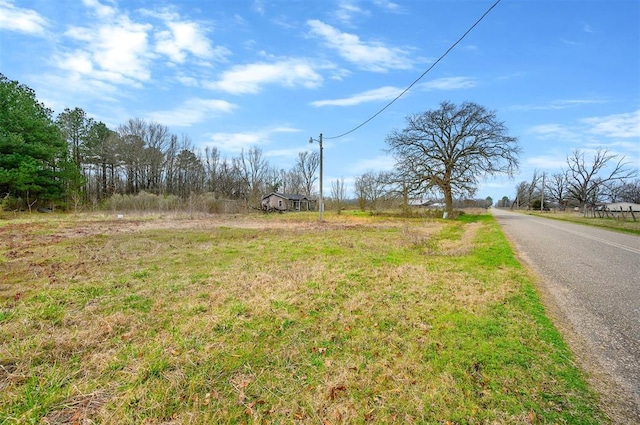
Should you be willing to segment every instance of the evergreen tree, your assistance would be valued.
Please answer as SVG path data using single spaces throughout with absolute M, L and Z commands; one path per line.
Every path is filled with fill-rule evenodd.
M 21 207 L 30 209 L 37 203 L 44 204 L 63 201 L 65 196 L 65 179 L 79 174 L 78 169 L 70 166 L 67 151 L 67 144 L 58 128 L 52 119 L 52 111 L 38 101 L 32 89 L 0 74 L 0 197 L 12 197 L 23 201 Z

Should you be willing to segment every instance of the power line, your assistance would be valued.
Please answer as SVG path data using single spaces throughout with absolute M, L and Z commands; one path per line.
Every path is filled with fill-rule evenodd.
M 383 112 L 407 92 L 429 72 L 461 42 L 500 2 L 502 0 L 496 0 L 478 20 L 454 43 L 425 71 L 405 89 L 397 96 L 376 113 L 360 124 L 352 129 L 337 136 L 328 137 L 324 137 L 325 140 L 332 139 L 337 139 L 345 136 L 359 129 L 371 121 Z

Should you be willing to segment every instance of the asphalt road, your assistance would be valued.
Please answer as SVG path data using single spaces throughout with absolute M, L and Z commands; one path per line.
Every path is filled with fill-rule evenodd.
M 561 321 L 559 328 L 569 333 L 569 342 L 581 361 L 592 364 L 587 369 L 593 376 L 603 378 L 610 383 L 601 385 L 600 391 L 616 392 L 626 400 L 612 400 L 627 409 L 626 418 L 640 421 L 640 237 L 588 226 L 521 214 L 494 208 L 492 212 L 522 259 L 539 275 L 543 299 L 555 320 Z

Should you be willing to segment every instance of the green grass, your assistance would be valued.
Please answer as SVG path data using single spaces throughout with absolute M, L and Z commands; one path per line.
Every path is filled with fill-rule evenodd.
M 106 220 L 11 222 L 1 226 L 3 268 L 0 274 L 0 424 L 87 421 L 99 423 L 452 423 L 527 423 L 598 424 L 607 422 L 562 338 L 547 317 L 528 274 L 515 259 L 504 236 L 491 215 L 464 215 L 453 221 L 327 213 L 321 225 L 312 213 L 242 217 L 224 222 L 201 220 L 191 224 L 145 218 L 143 229 L 134 221 L 120 224 L 117 233 Z

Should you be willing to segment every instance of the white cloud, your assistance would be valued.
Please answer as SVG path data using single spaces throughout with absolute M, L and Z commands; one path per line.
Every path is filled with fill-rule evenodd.
M 397 13 L 401 11 L 401 7 L 396 3 L 389 0 L 374 0 L 374 4 L 379 7 L 388 11 L 392 12 Z
M 225 133 L 214 133 L 206 135 L 210 140 L 209 144 L 223 151 L 234 152 L 239 152 L 243 149 L 247 149 L 259 145 L 268 144 L 272 135 L 282 133 L 290 133 L 299 132 L 300 130 L 289 127 L 272 127 L 249 132 Z
M 98 17 L 103 19 L 108 18 L 114 16 L 117 12 L 115 8 L 101 4 L 98 0 L 82 0 L 82 3 L 87 7 L 93 10 Z
M 57 58 L 57 62 L 61 68 L 73 71 L 118 84 L 136 85 L 140 82 L 148 81 L 151 77 L 150 64 L 152 56 L 149 52 L 148 33 L 153 27 L 149 24 L 141 24 L 133 22 L 126 15 L 120 15 L 113 20 L 90 27 L 70 27 L 64 34 L 82 46 Z M 75 56 L 83 59 L 77 61 L 73 60 Z
M 609 115 L 600 117 L 585 118 L 566 125 L 554 124 L 547 124 L 531 127 L 528 132 L 547 140 L 552 140 L 556 143 L 569 143 L 585 152 L 593 151 L 604 148 L 609 149 L 618 154 L 633 158 L 637 163 L 640 158 L 640 109 L 633 112 Z M 550 162 L 552 157 L 547 158 Z
M 309 20 L 307 23 L 311 29 L 310 34 L 323 40 L 326 46 L 337 51 L 340 56 L 345 60 L 356 65 L 359 69 L 375 72 L 385 72 L 390 69 L 410 69 L 414 62 L 409 56 L 409 52 L 404 49 L 393 47 L 387 47 L 383 43 L 375 41 L 366 43 L 360 40 L 358 36 L 353 34 L 342 32 L 333 27 L 318 20 Z
M 200 32 L 196 24 L 187 22 L 166 22 L 170 30 L 156 33 L 156 52 L 167 55 L 173 62 L 180 63 L 184 63 L 187 53 L 191 53 L 198 57 L 207 58 L 211 57 L 212 53 L 212 49 L 209 42 Z
M 60 93 L 63 93 L 73 99 L 76 105 L 85 103 L 94 104 L 98 98 L 100 103 L 110 105 L 109 109 L 113 109 L 113 103 L 119 94 L 117 86 L 106 81 L 85 76 L 75 72 L 68 72 L 63 75 L 57 75 L 53 73 L 40 76 L 40 80 L 42 87 L 38 92 L 39 98 L 49 107 L 58 113 L 62 112 L 64 108 L 70 106 L 67 102 L 60 99 Z
M 301 86 L 307 88 L 317 88 L 322 82 L 322 77 L 314 69 L 313 65 L 303 60 L 290 59 L 272 63 L 257 63 L 245 65 L 238 65 L 223 73 L 220 80 L 204 84 L 206 88 L 221 90 L 227 92 L 236 94 L 253 93 L 258 93 L 263 85 L 272 84 L 288 87 L 294 87 Z
M 311 102 L 311 105 L 319 107 L 326 106 L 352 106 L 367 102 L 391 100 L 398 96 L 403 90 L 399 88 L 390 86 L 386 86 L 356 94 L 347 98 L 328 100 L 322 100 Z
M 295 159 L 302 149 L 298 146 L 294 147 L 281 149 L 269 150 L 264 152 L 264 156 L 268 158 L 278 158 L 291 159 Z
M 156 43 L 155 48 L 156 52 L 167 56 L 172 61 L 180 64 L 184 63 L 189 54 L 201 59 L 207 59 L 224 60 L 231 52 L 223 46 L 213 47 L 207 35 L 207 28 L 201 24 L 193 21 L 181 19 L 179 15 L 166 8 L 158 12 L 151 10 L 141 10 L 142 15 L 154 17 L 162 20 L 167 29 L 155 32 L 155 37 Z
M 564 140 L 576 140 L 577 134 L 571 129 L 569 127 L 557 124 L 542 124 L 529 128 L 528 132 L 539 136 L 543 138 L 549 139 Z
M 379 88 L 359 93 L 347 98 L 322 100 L 311 102 L 312 106 L 320 107 L 325 106 L 352 106 L 367 102 L 382 101 L 389 101 L 394 99 L 401 93 L 403 89 L 389 86 Z M 449 77 L 432 80 L 419 86 L 427 90 L 449 90 L 469 88 L 473 87 L 477 84 L 474 79 L 467 77 Z
M 34 35 L 43 36 L 48 23 L 44 17 L 34 10 L 16 7 L 12 2 L 5 0 L 0 0 L 0 29 L 2 29 Z
M 350 24 L 354 16 L 359 15 L 369 15 L 369 12 L 363 9 L 357 5 L 354 1 L 350 0 L 344 0 L 339 2 L 336 10 L 334 14 L 335 18 L 344 24 Z
M 186 101 L 172 110 L 152 112 L 148 114 L 149 118 L 155 121 L 160 122 L 170 127 L 188 127 L 194 124 L 204 121 L 212 115 L 219 113 L 225 113 L 232 112 L 236 107 L 236 105 L 222 100 L 214 99 L 204 99 L 194 98 Z
M 139 15 L 154 19 L 135 20 L 126 13 L 120 12 L 115 6 L 105 5 L 98 0 L 82 0 L 84 5 L 93 16 L 81 25 L 69 26 L 64 34 L 70 42 L 65 50 L 60 50 L 53 58 L 53 62 L 71 78 L 82 76 L 87 80 L 100 80 L 112 85 L 124 85 L 139 88 L 144 84 L 151 81 L 153 67 L 163 55 L 175 63 L 182 64 L 192 57 L 198 59 L 196 65 L 208 66 L 207 60 L 224 60 L 229 51 L 222 47 L 213 47 L 206 35 L 206 29 L 196 22 L 182 19 L 179 15 L 166 8 L 157 11 L 145 9 L 136 10 Z M 189 86 L 195 83 L 194 79 L 184 79 L 185 75 L 179 75 L 178 81 L 185 81 Z
M 591 126 L 587 131 L 592 134 L 597 134 L 612 138 L 640 138 L 640 109 L 634 112 L 610 115 L 602 117 L 594 117 L 581 120 L 582 122 Z
M 530 157 L 525 160 L 525 164 L 536 169 L 559 169 L 563 168 L 566 164 L 565 157 L 561 156 L 553 155 L 555 156 L 538 156 Z
M 475 80 L 473 78 L 465 77 L 444 77 L 429 81 L 420 85 L 421 88 L 428 90 L 450 90 L 470 88 L 474 87 L 477 85 Z
M 560 99 L 558 100 L 553 100 L 548 103 L 540 104 L 527 104 L 513 105 L 508 109 L 517 110 L 557 110 L 566 109 L 571 107 L 584 105 L 605 103 L 605 101 L 601 99 Z
M 180 82 L 183 85 L 189 87 L 199 87 L 199 83 L 197 79 L 196 78 L 184 75 L 178 75 L 177 77 L 176 75 L 176 80 Z

